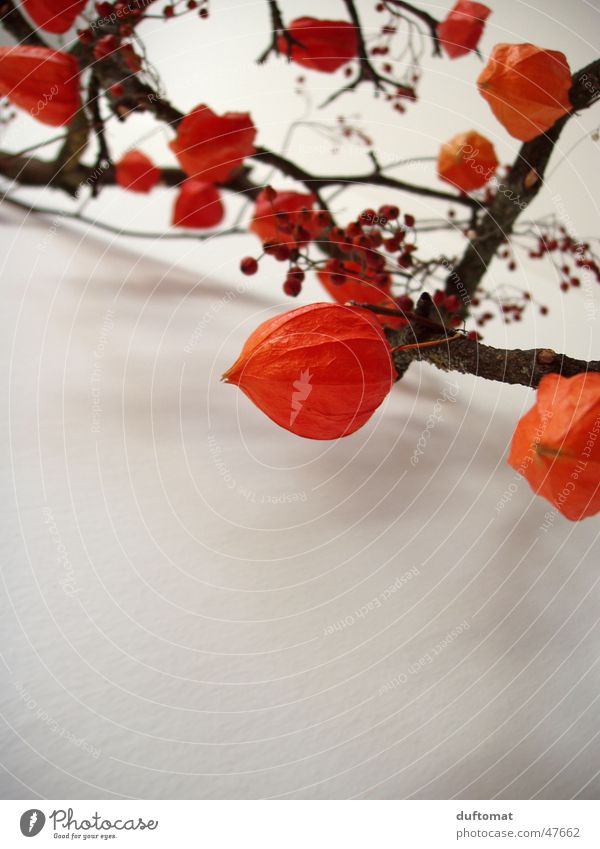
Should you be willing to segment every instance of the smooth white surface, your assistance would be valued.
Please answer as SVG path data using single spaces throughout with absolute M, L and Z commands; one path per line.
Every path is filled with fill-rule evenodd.
M 304 442 L 272 426 L 233 388 L 217 382 L 249 331 L 272 307 L 248 291 L 221 303 L 230 286 L 176 271 L 44 221 L 28 221 L 2 211 L 5 238 L 2 355 L 9 366 L 3 437 L 3 637 L 4 796 L 67 797 L 446 797 L 593 796 L 598 793 L 598 621 L 597 518 L 575 526 L 559 518 L 547 533 L 540 530 L 547 507 L 522 480 L 501 512 L 495 506 L 515 477 L 503 460 L 515 421 L 532 400 L 527 388 L 492 387 L 495 403 L 473 378 L 459 379 L 456 403 L 444 402 L 426 452 L 414 468 L 409 458 L 449 379 L 429 368 L 412 370 L 367 427 L 339 443 Z M 413 569 L 413 577 L 363 617 L 356 613 Z M 435 657 L 434 648 L 465 620 L 469 625 Z M 205 324 L 192 355 L 184 350 L 199 322 Z M 297 495 L 297 503 L 273 503 L 274 498 Z

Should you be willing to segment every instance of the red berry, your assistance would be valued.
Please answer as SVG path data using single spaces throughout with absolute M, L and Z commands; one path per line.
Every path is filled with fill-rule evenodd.
M 460 307 L 460 301 L 456 295 L 450 295 L 445 298 L 443 302 L 445 309 L 450 313 L 454 313 L 459 311 Z
M 277 261 L 285 261 L 289 260 L 291 251 L 290 247 L 286 244 L 279 244 L 273 250 L 272 254 Z
M 258 263 L 256 259 L 252 257 L 248 256 L 242 259 L 240 263 L 240 269 L 243 274 L 248 275 L 252 275 L 256 273 L 258 269 Z
M 434 305 L 438 307 L 445 303 L 446 296 L 443 290 L 436 290 L 433 295 L 432 298 Z
M 293 277 L 287 277 L 283 285 L 283 290 L 285 294 L 292 297 L 296 297 L 300 292 L 303 285 Z
M 187 4 L 187 8 L 191 10 L 194 10 L 196 7 L 197 9 L 197 4 L 196 0 L 188 0 Z
M 124 86 L 120 83 L 115 83 L 109 87 L 109 93 L 114 97 L 121 97 L 124 93 Z
M 93 52 L 96 59 L 101 60 L 119 48 L 119 39 L 114 35 L 104 35 L 95 44 Z
M 476 331 L 469 331 L 471 332 L 467 333 L 467 338 L 473 341 L 480 341 L 483 337 Z
M 393 205 L 384 205 L 380 207 L 379 212 L 380 216 L 388 220 L 396 220 L 399 216 L 399 210 L 397 206 Z
M 165 18 L 170 18 L 174 17 L 175 11 L 173 6 L 171 5 L 166 5 L 163 10 L 163 14 Z
M 94 39 L 92 31 L 89 28 L 84 30 L 78 30 L 78 39 L 81 44 L 85 45 L 89 45 L 93 43 Z
M 113 5 L 107 2 L 98 2 L 95 7 L 97 12 L 99 16 L 103 17 L 107 17 L 111 15 L 113 11 Z
M 300 283 L 304 281 L 305 277 L 305 273 L 300 267 L 296 266 L 291 266 L 287 274 L 287 279 L 293 279 Z
M 373 222 L 377 215 L 374 209 L 368 208 L 363 210 L 360 216 L 361 220 L 369 224 L 373 223 Z
M 409 214 L 405 214 L 404 217 L 404 222 L 406 226 L 406 227 L 410 228 L 414 227 L 415 223 L 415 219 L 413 215 Z
M 208 9 L 204 8 L 201 8 L 199 12 L 199 16 L 203 19 L 204 19 L 208 18 L 209 14 Z

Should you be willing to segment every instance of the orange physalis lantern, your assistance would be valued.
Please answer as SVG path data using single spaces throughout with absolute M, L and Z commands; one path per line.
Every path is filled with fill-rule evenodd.
M 307 194 L 291 191 L 282 191 L 276 192 L 268 186 L 258 195 L 255 206 L 253 218 L 249 229 L 258 236 L 263 243 L 268 242 L 279 244 L 295 244 L 298 233 L 298 228 L 302 228 L 309 238 L 314 238 L 322 227 L 318 224 L 317 213 L 313 208 L 316 202 L 316 197 L 312 194 Z
M 295 19 L 287 28 L 288 33 L 300 44 L 292 43 L 290 48 L 284 35 L 279 35 L 277 42 L 278 53 L 288 56 L 288 51 L 292 61 L 306 68 L 327 73 L 332 73 L 353 59 L 358 55 L 358 43 L 355 27 L 346 21 L 322 20 L 306 16 Z
M 228 112 L 220 116 L 204 105 L 199 105 L 183 118 L 179 125 L 176 138 L 170 145 L 185 173 L 191 177 L 197 177 L 205 182 L 225 182 L 240 165 L 245 157 L 255 153 L 254 142 L 256 130 L 249 114 Z
M 533 491 L 547 499 L 568 519 L 575 521 L 594 515 L 600 511 L 600 373 L 584 373 L 568 379 L 557 375 L 546 375 L 538 386 L 536 405 L 519 422 L 514 433 L 508 463 L 527 479 Z
M 160 169 L 155 166 L 150 158 L 138 150 L 132 150 L 127 153 L 117 162 L 115 167 L 117 183 L 124 188 L 135 192 L 146 193 L 151 191 L 161 179 Z
M 491 10 L 483 4 L 469 0 L 459 0 L 448 14 L 445 20 L 438 24 L 437 29 L 438 39 L 443 49 L 450 58 L 458 58 L 476 49 L 483 32 L 486 19 L 491 14 Z
M 63 33 L 70 29 L 78 15 L 84 10 L 87 4 L 87 0 L 22 0 L 22 5 L 29 16 L 39 28 L 52 33 Z
M 532 44 L 498 44 L 494 48 L 487 64 L 478 79 L 479 91 L 489 104 L 495 116 L 511 135 L 523 141 L 528 141 L 549 129 L 561 117 L 571 111 L 572 107 L 568 96 L 572 83 L 569 66 L 563 53 L 539 48 Z
M 72 55 L 42 47 L 17 46 L 17 47 L 0 47 L 0 96 L 6 96 L 13 104 L 29 112 L 31 116 L 43 123 L 53 126 L 60 126 L 69 124 L 80 105 L 79 84 L 79 65 Z
M 354 262 L 346 260 L 342 263 L 337 259 L 328 260 L 324 268 L 317 273 L 318 279 L 333 299 L 342 305 L 349 301 L 380 306 L 397 310 L 398 305 L 391 295 L 391 279 L 389 274 L 376 274 Z M 373 314 L 375 318 L 383 325 L 395 328 L 408 324 L 405 319 L 397 317 Z
M 481 188 L 488 182 L 495 172 L 499 164 L 492 143 L 484 137 L 473 131 L 469 131 L 457 135 L 442 145 L 438 156 L 437 167 L 438 176 L 463 192 L 468 192 Z
M 223 375 L 223 379 L 238 386 L 260 410 L 280 426 L 302 437 L 326 440 L 347 436 L 363 426 L 388 394 L 395 378 L 389 347 L 381 326 L 368 311 L 334 304 L 316 303 L 296 309 L 266 321 L 251 334 L 235 364 Z
M 175 226 L 197 229 L 203 229 L 215 227 L 221 222 L 224 216 L 224 210 L 219 193 L 213 184 L 191 179 L 182 184 L 174 205 L 172 223 Z

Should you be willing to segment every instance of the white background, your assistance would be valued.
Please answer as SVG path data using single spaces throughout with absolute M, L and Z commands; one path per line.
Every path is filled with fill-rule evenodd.
M 414 366 L 364 430 L 338 443 L 304 442 L 273 426 L 236 390 L 218 382 L 252 328 L 282 307 L 280 268 L 272 262 L 250 281 L 238 273 L 239 257 L 258 248 L 252 236 L 214 241 L 112 240 L 87 227 L 71 228 L 63 219 L 35 219 L 2 207 L 2 308 L 3 409 L 2 460 L 2 794 L 5 798 L 451 798 L 594 798 L 600 790 L 597 517 L 576 526 L 559 517 L 541 530 L 548 507 L 520 480 L 503 510 L 495 509 L 516 476 L 504 461 L 516 421 L 534 400 L 527 388 L 498 386 Z M 184 111 L 197 103 L 252 112 L 263 144 L 278 149 L 290 121 L 304 116 L 305 101 L 292 93 L 297 70 L 273 59 L 265 69 L 252 64 L 269 38 L 266 3 L 214 3 L 210 20 L 152 21 L 141 31 L 173 102 Z M 427 60 L 419 101 L 401 117 L 363 91 L 310 116 L 321 121 L 360 112 L 384 160 L 436 154 L 440 141 L 470 126 L 486 133 L 506 163 L 517 149 L 473 88 L 481 63 L 471 55 L 459 61 Z M 514 277 L 553 306 L 547 320 L 531 314 L 521 327 L 489 326 L 485 341 L 507 346 L 551 345 L 570 354 L 595 358 L 597 294 L 559 296 L 551 266 L 521 266 Z M 593 4 L 496 2 L 480 49 L 486 56 L 496 41 L 533 41 L 565 52 L 574 69 L 593 59 L 598 10 Z M 580 236 L 597 233 L 598 152 L 589 134 L 599 121 L 597 108 L 570 121 L 549 170 L 551 176 L 531 215 L 557 211 Z M 159 188 L 148 199 L 109 189 L 85 212 L 128 229 L 167 231 L 173 192 Z M 315 172 L 368 170 L 364 148 L 350 147 L 335 157 L 311 131 L 299 129 L 289 153 Z M 168 132 L 139 115 L 115 131 L 117 154 L 137 142 L 161 164 L 169 164 Z M 425 454 L 415 468 L 409 462 L 436 402 L 451 383 L 458 386 L 457 402 L 445 402 Z M 4 133 L 2 147 L 14 150 L 48 136 L 48 129 L 24 116 Z M 301 13 L 344 17 L 341 2 L 284 4 L 288 18 Z M 385 198 L 369 189 L 339 199 L 340 216 Z M 423 218 L 443 213 L 445 206 L 400 196 L 401 208 Z M 54 192 L 19 191 L 17 197 L 60 208 L 69 204 Z M 409 180 L 437 185 L 430 162 L 397 173 Z M 424 239 L 423 253 L 459 250 L 460 242 L 448 236 Z M 331 77 L 306 74 L 315 103 L 330 91 Z M 509 281 L 504 265 L 492 266 L 489 286 Z M 362 618 L 355 612 L 388 591 L 389 598 Z M 312 282 L 302 295 L 305 302 L 324 297 Z M 185 349 L 200 322 L 203 328 L 192 354 Z M 387 590 L 412 569 L 413 577 L 393 593 Z M 361 3 L 367 23 L 375 20 L 370 3 Z

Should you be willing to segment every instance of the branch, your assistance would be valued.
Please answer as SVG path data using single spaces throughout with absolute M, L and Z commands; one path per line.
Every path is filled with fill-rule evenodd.
M 267 0 L 269 7 L 271 18 L 272 39 L 270 44 L 257 60 L 258 64 L 263 64 L 272 53 L 279 54 L 277 41 L 280 34 L 284 37 L 287 45 L 287 56 L 290 60 L 292 45 L 296 45 L 303 48 L 305 46 L 290 33 L 285 26 L 282 15 L 276 0 Z
M 425 24 L 429 30 L 433 45 L 433 56 L 440 56 L 442 55 L 437 32 L 439 21 L 428 13 L 403 0 L 386 0 L 386 6 L 394 6 L 402 9 L 408 12 Z
M 4 0 L 0 4 L 0 22 L 3 28 L 12 34 L 20 45 L 39 47 L 47 47 L 45 43 L 40 37 L 37 31 L 33 29 L 15 6 L 10 0 Z
M 509 384 L 525 385 L 536 389 L 542 377 L 548 374 L 557 374 L 568 377 L 587 372 L 600 372 L 600 361 L 586 361 L 573 358 L 549 349 L 500 349 L 489 346 L 463 336 L 450 342 L 441 337 L 441 345 L 434 347 L 415 348 L 409 351 L 399 351 L 399 364 L 403 374 L 406 358 L 428 362 L 445 371 L 455 371 Z
M 101 175 L 103 186 L 116 185 L 116 171 L 113 165 L 100 170 L 97 166 L 89 166 L 76 161 L 72 162 L 67 170 L 57 161 L 47 161 L 0 151 L 0 175 L 24 186 L 50 187 L 64 191 L 72 197 L 78 196 L 78 189 L 86 185 L 92 188 Z M 263 187 L 249 180 L 247 169 L 242 168 L 228 182 L 220 185 L 223 190 L 239 195 L 243 194 L 255 200 Z M 161 181 L 165 186 L 176 187 L 188 177 L 180 168 L 161 168 Z
M 320 176 L 314 175 L 291 162 L 284 157 L 265 148 L 259 147 L 253 156 L 262 162 L 271 165 L 284 174 L 303 183 L 313 191 L 316 184 L 320 188 L 332 185 L 359 184 L 380 186 L 462 205 L 474 209 L 480 209 L 482 205 L 479 201 L 467 196 L 454 194 L 447 192 L 413 184 L 383 174 L 379 165 L 375 164 L 373 171 L 367 174 L 352 176 Z
M 342 95 L 357 88 L 361 83 L 366 82 L 372 83 L 377 92 L 384 92 L 386 84 L 392 86 L 397 94 L 401 94 L 412 100 L 416 98 L 414 89 L 400 84 L 396 81 L 378 72 L 369 61 L 367 48 L 363 38 L 360 20 L 353 0 L 343 0 L 355 29 L 358 45 L 358 52 L 359 72 L 355 79 L 331 95 L 321 104 L 321 108 L 325 107 Z
M 523 144 L 506 178 L 500 186 L 487 210 L 475 228 L 475 234 L 459 262 L 446 279 L 446 293 L 457 295 L 463 303 L 463 313 L 467 314 L 470 297 L 476 290 L 498 248 L 511 235 L 515 223 L 521 213 L 537 195 L 543 184 L 543 176 L 556 143 L 565 124 L 578 111 L 589 107 L 599 98 L 600 92 L 600 58 L 574 74 L 569 96 L 574 108 L 572 112 L 559 119 L 548 131 Z
M 422 293 L 413 314 L 365 305 L 357 305 L 374 312 L 409 318 L 409 326 L 396 330 L 386 327 L 386 334 L 394 351 L 392 355 L 399 380 L 414 360 L 427 362 L 444 371 L 455 371 L 505 383 L 523 385 L 535 388 L 546 374 L 559 374 L 567 378 L 587 371 L 600 372 L 600 361 L 586 361 L 573 358 L 546 348 L 525 350 L 517 349 L 501 349 L 482 344 L 476 340 L 456 334 L 455 329 L 444 327 L 430 318 L 435 309 L 429 293 Z
M 186 239 L 198 241 L 205 241 L 216 238 L 233 235 L 245 235 L 246 230 L 233 226 L 227 229 L 209 232 L 202 231 L 178 230 L 163 232 L 156 232 L 132 230 L 114 225 L 89 217 L 78 211 L 68 211 L 39 206 L 33 206 L 13 198 L 0 195 L 2 201 L 32 214 L 64 218 L 83 224 L 89 225 L 113 234 L 130 238 L 137 238 L 157 240 L 182 240 Z

